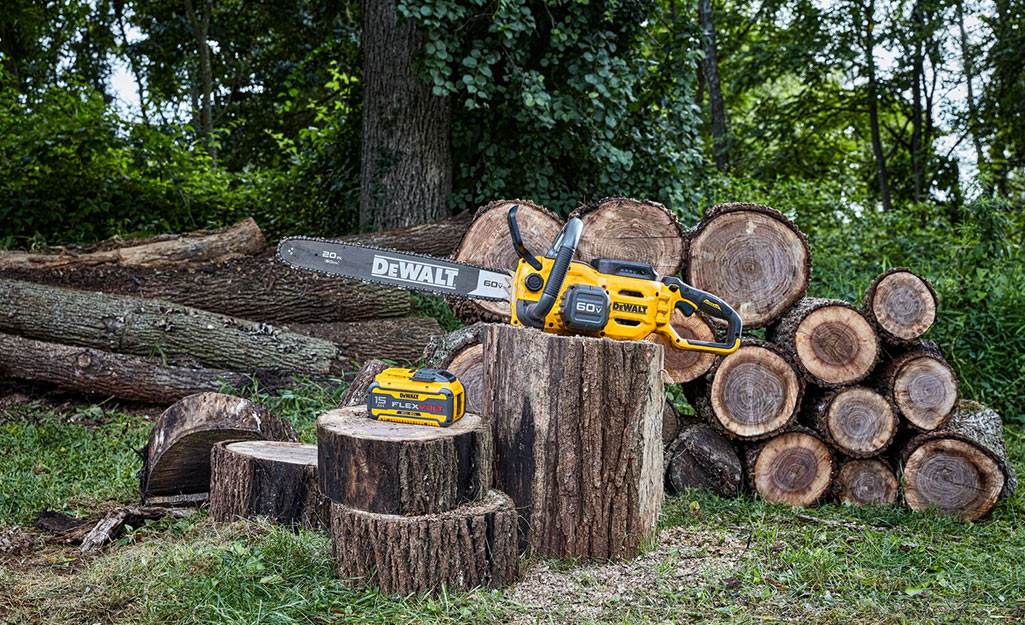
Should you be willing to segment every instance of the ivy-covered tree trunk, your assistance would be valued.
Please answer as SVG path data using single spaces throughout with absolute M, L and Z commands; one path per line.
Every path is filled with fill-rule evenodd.
M 416 73 L 415 56 L 422 44 L 422 37 L 411 20 L 400 20 L 391 0 L 368 0 L 363 6 L 364 105 L 363 114 L 363 140 L 360 185 L 360 226 L 376 230 L 428 222 L 448 216 L 452 176 L 452 163 L 450 143 L 450 110 L 448 97 L 433 96 L 431 86 Z

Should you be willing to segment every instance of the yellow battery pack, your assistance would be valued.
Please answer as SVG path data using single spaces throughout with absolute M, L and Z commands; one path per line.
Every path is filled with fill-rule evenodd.
M 378 374 L 369 389 L 367 399 L 368 413 L 373 419 L 421 425 L 446 427 L 459 420 L 465 412 L 465 395 L 464 388 L 455 375 L 446 370 L 425 368 L 417 370 L 400 368 L 389 368 Z

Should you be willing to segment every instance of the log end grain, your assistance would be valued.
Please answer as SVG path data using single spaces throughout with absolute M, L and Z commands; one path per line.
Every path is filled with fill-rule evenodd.
M 957 378 L 952 368 L 942 358 L 929 354 L 921 354 L 902 363 L 893 374 L 888 383 L 892 393 L 893 400 L 901 414 L 916 428 L 925 431 L 931 431 L 942 427 L 954 410 L 959 396 Z
M 721 428 L 730 437 L 748 440 L 756 440 L 770 436 L 783 430 L 795 419 L 803 392 L 803 383 L 791 363 L 774 346 L 746 338 L 745 343 L 734 353 L 722 359 L 709 374 L 711 381 L 707 386 L 706 397 L 700 408 L 704 416 Z
M 815 417 L 817 428 L 827 440 L 845 454 L 856 457 L 867 457 L 879 454 L 889 446 L 898 430 L 899 420 L 893 405 L 884 397 L 874 390 L 861 386 L 846 388 L 830 394 L 821 402 Z
M 944 438 L 936 438 L 919 445 L 910 455 L 904 466 L 902 477 L 906 502 L 911 509 L 918 512 L 934 509 L 944 514 L 956 515 L 968 520 L 977 519 L 988 514 L 996 503 L 1004 486 L 1004 475 L 995 461 L 976 446 L 961 440 Z
M 794 358 L 800 369 L 812 382 L 825 387 L 836 387 L 855 383 L 865 378 L 873 369 L 879 356 L 879 341 L 875 329 L 863 315 L 851 305 L 843 301 L 817 298 L 803 298 L 781 318 L 779 324 L 773 331 L 772 339 Z
M 896 268 L 882 274 L 875 279 L 865 294 L 863 308 L 867 317 L 877 325 L 882 336 L 892 342 L 905 342 L 919 338 L 932 326 L 936 318 L 938 303 L 938 296 L 929 281 L 904 268 Z
M 852 505 L 888 505 L 896 502 L 898 491 L 897 477 L 891 467 L 881 460 L 874 458 L 866 458 L 847 461 L 841 466 L 835 479 L 834 488 L 838 501 Z
M 576 256 L 586 262 L 599 258 L 633 261 L 651 265 L 659 276 L 674 275 L 681 270 L 686 254 L 688 239 L 686 231 L 673 213 L 661 204 L 647 200 L 638 200 L 620 196 L 605 198 L 594 204 L 580 207 L 570 217 L 580 217 L 583 224 L 582 236 Z
M 827 445 L 816 436 L 803 430 L 789 431 L 771 439 L 759 446 L 748 450 L 748 466 L 753 488 L 768 501 L 798 506 L 810 506 L 818 502 L 829 489 L 835 467 L 832 455 Z
M 665 347 L 664 358 L 664 369 L 672 383 L 680 384 L 690 382 L 705 374 L 711 367 L 715 360 L 714 354 L 690 350 L 679 349 L 665 343 L 662 338 L 656 335 L 651 335 L 648 340 L 661 343 Z M 713 327 L 706 317 L 699 314 L 684 316 L 681 312 L 674 310 L 671 316 L 670 323 L 676 331 L 682 338 L 687 339 L 713 342 L 716 340 Z

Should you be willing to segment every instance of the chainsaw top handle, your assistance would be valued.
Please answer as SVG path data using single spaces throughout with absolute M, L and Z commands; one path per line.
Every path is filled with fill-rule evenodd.
M 537 302 L 528 305 L 526 312 L 534 321 L 542 323 L 554 305 L 560 292 L 571 262 L 578 246 L 582 231 L 582 222 L 576 218 L 572 218 L 565 224 L 546 255 L 549 258 L 555 258 L 541 296 Z M 537 271 L 542 269 L 541 263 L 528 251 L 521 238 L 515 216 L 519 205 L 513 205 L 508 214 L 508 222 L 515 249 L 520 257 Z
M 675 345 L 681 348 L 720 354 L 728 354 L 738 350 L 742 328 L 742 320 L 733 308 L 716 296 L 688 285 L 678 278 L 666 275 L 662 280 L 674 295 L 676 309 L 680 310 L 685 316 L 689 316 L 695 312 L 700 311 L 710 316 L 724 320 L 728 325 L 725 339 L 721 342 L 714 342 L 685 339 L 678 335 L 671 325 L 667 324 L 666 329 Z

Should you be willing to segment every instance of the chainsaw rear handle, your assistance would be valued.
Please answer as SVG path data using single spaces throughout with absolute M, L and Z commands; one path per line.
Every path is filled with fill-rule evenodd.
M 564 225 L 546 256 L 555 259 L 538 302 L 526 305 L 526 314 L 534 321 L 542 324 L 554 305 L 560 292 L 580 239 L 582 231 L 582 222 L 576 218 L 572 218 Z M 542 270 L 542 265 L 526 248 L 521 239 L 515 216 L 519 206 L 515 204 L 508 213 L 508 222 L 515 249 L 520 257 L 538 271 Z
M 742 330 L 742 319 L 728 304 L 716 296 L 688 285 L 678 278 L 667 275 L 661 280 L 681 298 L 675 303 L 675 308 L 687 316 L 700 311 L 710 316 L 724 320 L 728 325 L 725 339 L 721 343 L 680 338 L 670 324 L 667 328 L 673 340 L 679 347 L 720 354 L 730 354 L 738 349 Z

